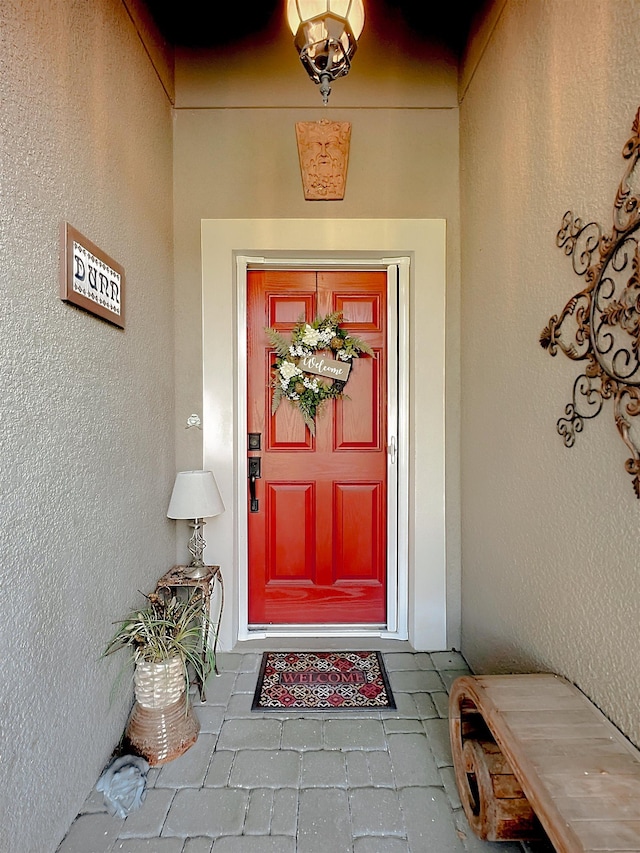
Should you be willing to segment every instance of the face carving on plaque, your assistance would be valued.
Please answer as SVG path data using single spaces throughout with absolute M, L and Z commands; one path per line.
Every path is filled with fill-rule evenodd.
M 345 190 L 351 128 L 350 122 L 333 122 L 323 120 L 318 122 L 302 122 L 296 124 L 296 132 L 305 199 L 310 200 L 343 200 Z

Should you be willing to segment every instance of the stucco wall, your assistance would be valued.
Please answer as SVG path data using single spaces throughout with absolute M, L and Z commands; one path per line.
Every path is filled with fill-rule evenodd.
M 202 463 L 202 433 L 184 428 L 190 412 L 202 412 L 202 370 L 201 331 L 202 285 L 200 225 L 202 219 L 352 218 L 407 219 L 445 218 L 447 222 L 447 402 L 448 564 L 449 625 L 451 645 L 459 641 L 458 414 L 459 215 L 457 70 L 454 58 L 444 48 L 420 42 L 399 18 L 384 18 L 378 2 L 367 5 L 367 22 L 349 77 L 335 81 L 328 108 L 323 108 L 321 96 L 302 68 L 284 20 L 259 41 L 228 46 L 222 51 L 179 51 L 176 56 L 175 191 L 177 362 L 180 377 L 177 387 L 176 423 L 178 468 L 199 467 Z M 345 200 L 338 202 L 304 201 L 295 137 L 295 121 L 346 120 L 353 124 Z M 390 60 L 383 70 L 378 61 L 382 53 Z M 419 389 L 411 403 L 421 406 Z M 413 317 L 415 329 L 420 330 L 420 317 Z M 236 571 L 233 565 L 222 567 L 228 574 Z M 208 559 L 217 560 L 213 546 Z M 225 293 L 229 282 L 219 283 Z
M 463 651 L 472 666 L 480 672 L 542 670 L 559 672 L 578 684 L 633 740 L 640 742 L 640 688 L 638 610 L 640 587 L 637 553 L 639 506 L 623 463 L 629 455 L 616 431 L 610 400 L 595 420 L 587 421 L 573 448 L 566 449 L 556 429 L 581 367 L 560 353 L 553 359 L 537 343 L 545 325 L 586 282 L 573 272 L 571 262 L 554 243 L 565 210 L 610 230 L 614 197 L 625 166 L 621 153 L 638 106 L 640 6 L 625 0 L 507 0 L 477 65 L 465 70 L 466 87 L 461 109 L 462 309 L 462 465 Z
M 2 166 L 0 233 L 2 260 L 0 459 L 0 683 L 0 847 L 4 853 L 44 853 L 55 850 L 120 738 L 131 698 L 130 689 L 108 704 L 113 678 L 123 660 L 98 660 L 118 616 L 123 615 L 171 564 L 175 549 L 174 523 L 164 517 L 174 476 L 173 396 L 172 144 L 170 103 L 126 9 L 120 0 L 9 2 L 0 4 L 0 126 Z M 61 222 L 68 221 L 126 268 L 126 327 L 123 331 L 58 299 Z

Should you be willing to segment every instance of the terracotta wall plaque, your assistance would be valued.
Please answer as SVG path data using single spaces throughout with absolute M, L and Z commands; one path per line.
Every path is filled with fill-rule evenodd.
M 305 200 L 343 200 L 345 191 L 351 129 L 351 122 L 333 122 L 325 119 L 315 122 L 296 122 L 296 135 Z

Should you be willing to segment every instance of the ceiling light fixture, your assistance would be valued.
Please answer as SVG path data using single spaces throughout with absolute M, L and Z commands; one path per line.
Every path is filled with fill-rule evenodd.
M 319 85 L 325 107 L 328 103 L 332 81 L 348 74 L 353 56 L 357 47 L 357 42 L 364 25 L 364 8 L 362 0 L 287 0 L 287 17 L 301 61 L 313 81 Z

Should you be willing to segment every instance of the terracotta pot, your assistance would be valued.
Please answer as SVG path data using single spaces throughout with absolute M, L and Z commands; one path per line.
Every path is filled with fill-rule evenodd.
M 187 703 L 186 686 L 182 663 L 179 658 L 173 658 L 161 663 L 137 662 L 134 674 L 134 680 L 136 701 L 127 724 L 126 736 L 137 753 L 145 758 L 152 766 L 168 762 L 182 754 L 196 742 L 200 728 L 199 722 L 193 711 L 191 703 Z

